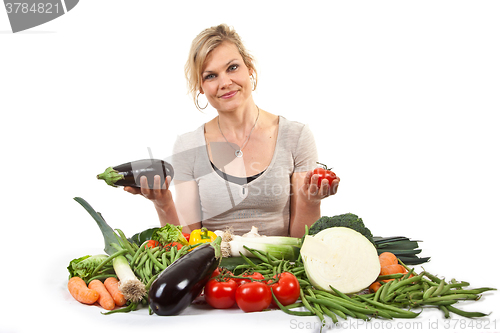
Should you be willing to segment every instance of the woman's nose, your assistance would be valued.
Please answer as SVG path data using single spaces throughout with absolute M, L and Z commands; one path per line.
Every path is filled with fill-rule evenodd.
M 219 76 L 220 87 L 221 86 L 222 88 L 229 87 L 231 85 L 232 81 L 229 76 L 230 75 L 224 74 L 223 74 Z

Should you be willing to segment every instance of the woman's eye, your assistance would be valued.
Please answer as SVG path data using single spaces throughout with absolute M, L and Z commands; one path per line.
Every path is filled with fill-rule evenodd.
M 229 71 L 236 71 L 234 70 L 238 69 L 239 66 L 235 64 L 233 66 L 232 64 L 229 68 Z
M 205 76 L 204 79 L 205 80 L 209 80 L 215 77 L 215 75 L 213 74 L 209 74 Z

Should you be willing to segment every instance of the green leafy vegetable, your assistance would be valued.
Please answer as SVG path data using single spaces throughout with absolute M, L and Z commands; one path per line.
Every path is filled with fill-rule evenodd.
M 160 228 L 156 227 L 148 229 L 147 229 L 141 232 L 137 233 L 128 239 L 131 242 L 136 244 L 140 246 L 142 244 L 146 241 L 149 240 L 153 239 L 152 238 L 153 233 Z
M 67 268 L 70 274 L 69 279 L 76 276 L 80 277 L 86 281 L 86 278 L 91 276 L 95 269 L 103 262 L 109 257 L 103 254 L 98 255 L 88 255 L 72 260 Z
M 189 245 L 186 239 L 182 233 L 182 226 L 176 225 L 166 224 L 165 226 L 158 229 L 153 232 L 151 239 L 159 242 L 164 245 L 173 242 L 178 242 L 184 245 Z

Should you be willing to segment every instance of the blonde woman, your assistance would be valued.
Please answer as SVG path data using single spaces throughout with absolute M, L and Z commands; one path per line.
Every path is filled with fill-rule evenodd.
M 155 176 L 155 186 L 150 189 L 145 178 L 141 179 L 141 189 L 126 187 L 126 191 L 144 196 L 153 202 L 162 225 L 169 224 L 183 225 L 186 232 L 203 226 L 211 230 L 223 230 L 230 226 L 237 235 L 247 232 L 255 225 L 261 234 L 299 237 L 304 234 L 305 225 L 309 226 L 321 216 L 320 209 L 321 200 L 336 193 L 340 179 L 336 177 L 330 187 L 326 179 L 318 186 L 318 176 L 312 173 L 317 161 L 317 151 L 312 133 L 306 125 L 269 112 L 256 105 L 252 95 L 257 85 L 257 73 L 253 58 L 247 51 L 237 33 L 229 26 L 222 24 L 204 30 L 193 40 L 185 71 L 189 88 L 197 109 L 203 109 L 209 104 L 219 113 L 216 117 L 191 132 L 179 136 L 175 144 L 172 162 L 175 170 L 174 181 L 176 196 L 175 203 L 170 189 L 170 179 L 164 184 L 160 184 L 160 178 Z M 207 102 L 200 104 L 201 94 Z

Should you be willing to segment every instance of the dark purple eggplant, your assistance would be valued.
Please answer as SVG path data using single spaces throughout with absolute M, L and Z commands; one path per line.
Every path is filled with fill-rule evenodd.
M 189 306 L 200 293 L 212 274 L 218 266 L 220 259 L 220 246 L 221 238 L 217 237 L 213 242 L 200 245 L 195 248 L 190 252 L 178 259 L 164 270 L 160 274 L 152 283 L 148 293 L 149 305 L 152 311 L 158 315 L 165 316 L 170 316 L 177 315 Z
M 140 179 L 143 175 L 147 177 L 149 188 L 153 188 L 154 178 L 155 174 L 161 176 L 161 184 L 163 184 L 167 176 L 174 178 L 174 170 L 171 164 L 163 160 L 155 159 L 145 159 L 126 163 L 113 167 L 109 167 L 102 173 L 96 176 L 99 179 L 103 179 L 107 184 L 115 187 L 120 186 L 128 186 L 140 188 Z

